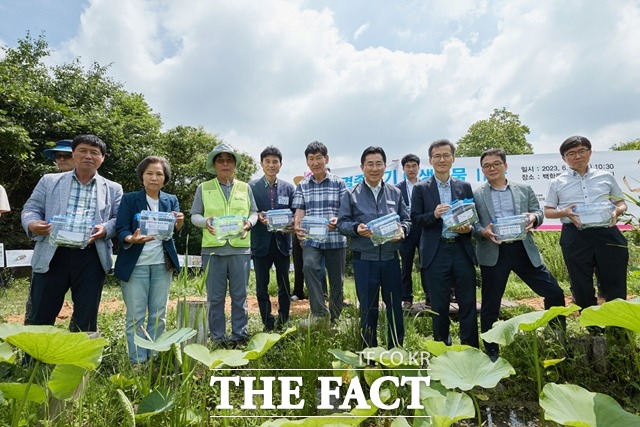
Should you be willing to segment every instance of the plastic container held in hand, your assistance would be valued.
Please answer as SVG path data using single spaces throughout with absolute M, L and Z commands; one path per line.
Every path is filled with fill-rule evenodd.
M 266 217 L 268 221 L 267 229 L 271 232 L 284 231 L 292 231 L 292 224 L 293 214 L 290 209 L 276 209 L 274 210 L 270 210 L 266 212 Z
M 580 229 L 593 228 L 602 228 L 612 226 L 612 221 L 613 211 L 615 207 L 611 202 L 600 202 L 598 203 L 593 203 L 576 206 L 573 211 L 578 214 L 581 225 Z
M 526 236 L 527 232 L 526 228 L 529 221 L 528 215 L 517 215 L 513 216 L 509 216 L 500 218 L 494 223 L 493 228 L 494 233 L 498 235 L 497 239 L 503 242 L 509 242 L 523 240 Z
M 473 199 L 465 199 L 461 201 L 457 199 L 451 203 L 450 208 L 446 213 L 442 215 L 442 219 L 448 230 L 453 230 L 463 225 L 472 224 L 478 221 L 477 213 Z
M 94 226 L 93 218 L 78 216 L 56 215 L 48 221 L 52 224 L 52 230 L 49 239 L 50 244 L 56 246 L 60 246 L 84 249 L 88 245 Z
M 241 215 L 232 215 L 228 216 L 214 217 L 212 224 L 215 231 L 215 235 L 218 241 L 222 241 L 243 236 L 245 220 Z
M 304 240 L 311 240 L 315 241 L 324 242 L 328 240 L 329 235 L 329 231 L 327 225 L 329 221 L 325 218 L 322 217 L 304 216 L 301 221 L 301 227 L 304 231 Z
M 374 219 L 366 224 L 373 234 L 371 239 L 374 246 L 378 246 L 392 240 L 397 239 L 402 237 L 402 230 L 399 224 L 399 215 L 391 213 L 379 218 Z
M 176 219 L 174 214 L 170 212 L 164 212 L 144 210 L 140 212 L 138 220 L 139 222 L 140 234 L 147 236 L 154 237 L 158 240 L 167 240 L 171 239 L 175 225 Z

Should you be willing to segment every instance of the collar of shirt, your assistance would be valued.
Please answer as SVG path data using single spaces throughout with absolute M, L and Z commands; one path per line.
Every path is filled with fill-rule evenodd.
M 577 171 L 573 169 L 569 169 L 568 173 L 573 176 L 582 177 Z M 588 166 L 587 168 L 584 176 L 586 176 L 590 174 L 591 172 L 591 170 Z
M 263 176 L 263 181 L 265 185 L 265 187 L 269 187 L 272 186 L 267 179 L 266 176 Z M 273 186 L 277 186 L 278 185 L 278 181 L 277 177 L 274 181 Z
M 505 187 L 499 188 L 498 188 L 490 184 L 488 184 L 492 190 L 499 191 L 506 191 L 509 187 L 509 182 L 507 179 Z
M 310 181 L 312 181 L 316 183 L 316 184 L 320 184 L 329 178 L 330 175 L 329 172 L 326 172 L 325 177 L 321 180 L 320 181 L 316 180 L 315 176 L 313 175 L 310 176 Z
M 436 178 L 434 174 L 434 179 L 435 179 L 438 186 L 442 188 L 447 189 L 450 187 L 451 183 L 451 177 L 448 178 L 446 182 L 443 182 Z
M 88 184 L 82 184 L 82 183 L 78 178 L 76 174 L 76 170 L 74 168 L 72 175 L 73 179 L 77 181 L 79 184 L 84 185 L 89 185 L 93 184 L 96 180 L 96 178 L 98 175 L 97 171 L 92 178 L 86 183 Z
M 382 186 L 382 181 L 379 181 L 377 185 L 374 187 L 369 184 L 365 179 L 364 182 L 371 190 L 372 190 L 373 194 L 377 196 Z

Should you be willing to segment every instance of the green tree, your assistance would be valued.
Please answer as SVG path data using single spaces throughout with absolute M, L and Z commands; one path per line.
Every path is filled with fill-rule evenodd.
M 529 127 L 521 123 L 518 115 L 508 111 L 504 108 L 494 110 L 489 119 L 478 121 L 470 126 L 465 136 L 460 139 L 457 144 L 456 155 L 462 157 L 480 156 L 485 150 L 493 148 L 503 148 L 507 154 L 533 154 L 533 148 L 526 138 L 530 131 Z
M 633 140 L 622 143 L 615 144 L 609 149 L 616 151 L 636 150 L 640 150 L 640 138 Z
M 84 133 L 95 134 L 105 141 L 109 152 L 99 174 L 122 184 L 125 193 L 142 188 L 134 168 L 147 155 L 162 155 L 171 163 L 174 177 L 165 190 L 177 194 L 183 211 L 189 212 L 197 184 L 211 177 L 206 173 L 205 162 L 208 152 L 221 141 L 203 129 L 180 126 L 163 133 L 160 115 L 153 112 L 142 94 L 128 92 L 122 85 L 108 76 L 108 68 L 95 63 L 86 70 L 77 59 L 70 63 L 49 68 L 42 62 L 49 54 L 48 45 L 42 36 L 34 40 L 29 35 L 14 48 L 3 48 L 5 55 L 0 60 L 0 182 L 6 188 L 13 210 L 0 220 L 0 234 L 7 248 L 30 248 L 31 244 L 20 226 L 20 209 L 43 174 L 56 171 L 54 166 L 42 157 L 41 151 L 57 141 Z M 244 162 L 238 172 L 238 178 L 246 181 L 258 168 L 250 156 L 243 154 Z M 186 235 L 198 236 L 190 240 L 191 253 L 199 252 L 200 231 L 186 229 L 177 241 L 179 248 L 183 249 Z

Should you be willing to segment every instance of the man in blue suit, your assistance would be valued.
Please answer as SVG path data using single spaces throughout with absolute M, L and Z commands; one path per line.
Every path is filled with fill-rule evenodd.
M 275 328 L 281 328 L 289 320 L 290 300 L 290 287 L 289 276 L 291 241 L 291 234 L 280 232 L 271 232 L 267 229 L 268 223 L 266 212 L 270 210 L 281 209 L 290 209 L 293 195 L 295 189 L 293 185 L 277 178 L 282 164 L 282 154 L 278 148 L 270 146 L 263 150 L 260 156 L 260 161 L 264 176 L 249 183 L 254 196 L 259 214 L 257 223 L 252 229 L 251 249 L 256 279 L 256 292 L 259 308 L 265 331 L 271 331 Z M 278 316 L 276 320 L 271 312 L 271 304 L 268 292 L 268 287 L 270 280 L 270 269 L 275 264 L 278 292 Z
M 106 155 L 106 144 L 95 135 L 79 135 L 72 141 L 72 154 L 76 169 L 69 172 L 43 175 L 24 207 L 21 216 L 22 224 L 29 237 L 36 241 L 32 262 L 33 274 L 31 293 L 32 309 L 30 325 L 53 325 L 62 306 L 66 292 L 70 289 L 74 305 L 72 330 L 83 331 L 97 331 L 97 317 L 103 284 L 112 264 L 112 238 L 116 233 L 115 222 L 122 195 L 122 186 L 101 176 L 97 172 Z M 52 225 L 48 220 L 58 214 L 94 222 L 94 227 L 87 246 L 82 249 L 49 244 Z
M 481 154 L 480 160 L 482 171 L 488 181 L 474 191 L 474 199 L 480 221 L 474 225 L 477 240 L 476 253 L 482 276 L 482 300 L 480 317 L 482 333 L 488 331 L 498 319 L 501 302 L 511 270 L 515 272 L 534 292 L 544 298 L 545 309 L 555 306 L 564 306 L 564 294 L 556 280 L 543 263 L 541 256 L 530 231 L 543 223 L 543 215 L 538 200 L 531 186 L 507 180 L 506 173 L 507 169 L 506 154 L 502 149 L 490 149 Z M 499 218 L 516 215 L 528 215 L 527 233 L 525 239 L 509 242 L 501 242 L 493 229 L 493 222 Z M 495 361 L 498 356 L 498 344 L 484 342 L 485 349 L 490 358 Z
M 471 241 L 472 225 L 466 224 L 449 232 L 443 224 L 442 215 L 446 213 L 454 200 L 470 199 L 473 195 L 470 184 L 452 177 L 450 172 L 455 159 L 455 147 L 450 141 L 442 139 L 432 143 L 428 151 L 430 163 L 434 170 L 434 175 L 416 185 L 413 190 L 411 206 L 411 218 L 413 226 L 422 228 L 420 248 L 421 267 L 424 271 L 432 307 L 437 314 L 433 316 L 434 339 L 451 345 L 449 307 L 451 284 L 454 283 L 459 308 L 460 336 L 461 343 L 479 348 L 475 291 L 476 287 L 474 250 Z

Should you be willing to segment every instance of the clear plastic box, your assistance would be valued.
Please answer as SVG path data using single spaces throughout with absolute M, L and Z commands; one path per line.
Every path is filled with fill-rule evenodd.
M 52 224 L 52 230 L 49 239 L 50 244 L 56 246 L 60 246 L 84 249 L 88 245 L 94 226 L 93 218 L 78 216 L 56 215 L 48 221 Z
M 284 231 L 292 231 L 292 224 L 293 214 L 290 209 L 276 209 L 274 210 L 270 210 L 266 212 L 266 217 L 268 221 L 267 229 L 271 232 Z
M 494 223 L 493 228 L 494 233 L 498 235 L 497 239 L 503 242 L 509 242 L 523 240 L 526 236 L 527 232 L 526 228 L 529 221 L 528 215 L 517 215 L 513 216 L 509 216 L 500 218 Z
M 402 236 L 402 230 L 399 226 L 399 215 L 391 213 L 371 221 L 367 223 L 367 227 L 373 232 L 371 239 L 374 246 L 378 246 L 394 239 L 401 238 Z
M 476 212 L 475 204 L 472 199 L 465 199 L 461 201 L 457 199 L 451 203 L 450 208 L 446 213 L 442 215 L 442 219 L 448 230 L 453 230 L 463 225 L 472 224 L 478 221 L 477 210 Z
M 176 219 L 174 214 L 170 212 L 162 212 L 156 211 L 144 210 L 140 212 L 139 220 L 140 234 L 147 236 L 154 237 L 158 240 L 167 240 L 171 239 L 175 225 Z
M 244 226 L 245 222 L 243 217 L 240 215 L 230 215 L 228 216 L 214 217 L 213 224 L 212 224 L 215 230 L 215 234 L 218 241 L 222 241 L 238 237 L 242 237 L 244 233 Z
M 576 206 L 573 211 L 579 215 L 579 218 L 582 225 L 580 229 L 591 228 L 598 228 L 609 227 L 611 224 L 613 211 L 615 207 L 612 203 L 606 202 L 601 202 L 597 203 L 593 203 Z
M 329 231 L 327 225 L 329 221 L 325 218 L 321 217 L 306 216 L 301 219 L 301 228 L 304 229 L 305 240 L 312 240 L 316 241 L 323 242 L 327 241 L 329 236 Z

